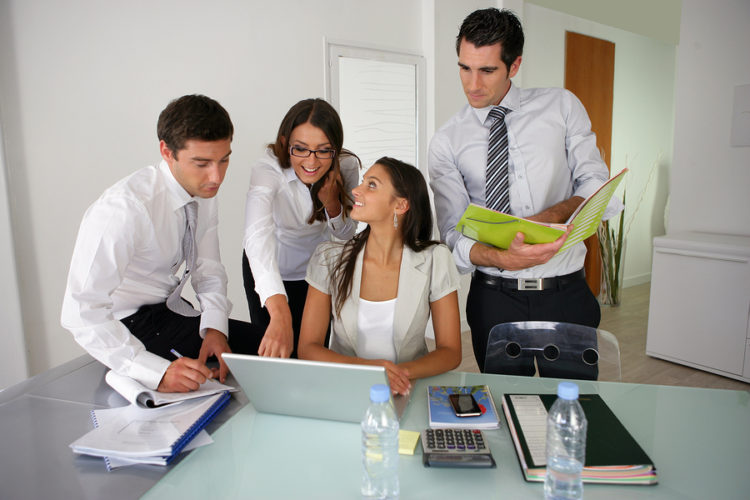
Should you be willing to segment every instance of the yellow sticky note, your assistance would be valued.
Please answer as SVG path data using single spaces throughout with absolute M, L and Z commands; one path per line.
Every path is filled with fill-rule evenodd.
M 416 431 L 403 430 L 399 430 L 399 454 L 410 455 L 414 455 L 416 446 L 420 437 L 420 432 Z

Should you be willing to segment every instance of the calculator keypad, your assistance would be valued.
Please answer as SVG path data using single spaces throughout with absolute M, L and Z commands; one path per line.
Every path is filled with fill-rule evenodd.
M 427 452 L 448 453 L 486 453 L 488 452 L 482 431 L 477 429 L 459 429 L 448 428 L 444 429 L 427 429 L 422 433 L 423 443 L 423 450 Z

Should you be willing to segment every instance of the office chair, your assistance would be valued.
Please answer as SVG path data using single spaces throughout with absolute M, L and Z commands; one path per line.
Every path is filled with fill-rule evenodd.
M 534 376 L 538 368 L 539 376 L 544 377 L 621 381 L 619 342 L 611 332 L 586 326 L 561 322 L 529 321 L 498 324 L 492 328 L 489 335 L 485 361 L 485 373 Z

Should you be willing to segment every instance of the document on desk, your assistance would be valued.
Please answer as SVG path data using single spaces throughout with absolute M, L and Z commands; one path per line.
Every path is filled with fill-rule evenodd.
M 162 456 L 144 457 L 131 458 L 118 456 L 105 456 L 104 459 L 106 467 L 108 471 L 122 467 L 138 464 L 166 465 L 166 457 Z M 103 427 L 111 425 L 117 422 L 125 408 L 117 408 L 97 409 L 91 411 L 91 416 L 95 427 Z M 182 453 L 193 449 L 213 443 L 213 439 L 204 428 L 182 449 Z
M 230 397 L 229 391 L 218 394 L 187 400 L 174 404 L 151 409 L 146 409 L 133 405 L 121 408 L 112 415 L 106 414 L 108 420 L 69 445 L 73 451 L 80 454 L 129 460 L 139 460 L 139 463 L 156 463 L 160 465 L 166 465 L 227 405 Z
M 151 408 L 163 405 L 219 393 L 225 391 L 235 392 L 237 388 L 222 384 L 209 378 L 198 390 L 184 393 L 167 393 L 149 389 L 137 381 L 129 377 L 118 374 L 111 370 L 106 373 L 105 379 L 108 384 L 121 395 L 132 404 L 145 408 Z

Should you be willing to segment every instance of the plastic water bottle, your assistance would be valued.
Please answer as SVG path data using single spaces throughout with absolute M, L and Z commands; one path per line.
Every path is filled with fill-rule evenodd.
M 361 492 L 362 498 L 373 499 L 397 499 L 399 495 L 398 464 L 398 442 L 399 424 L 393 407 L 390 401 L 390 390 L 387 385 L 378 384 L 372 386 L 370 390 L 370 404 L 361 423 L 362 435 L 362 457 L 363 471 Z
M 558 386 L 557 394 L 558 398 L 552 406 L 548 414 L 547 421 L 546 453 L 547 461 L 547 469 L 544 487 L 545 499 L 564 500 L 579 499 L 583 498 L 583 487 L 581 477 L 582 468 L 585 461 L 585 453 L 587 426 L 587 420 L 578 399 L 579 389 L 575 383 L 569 382 L 561 382 Z

